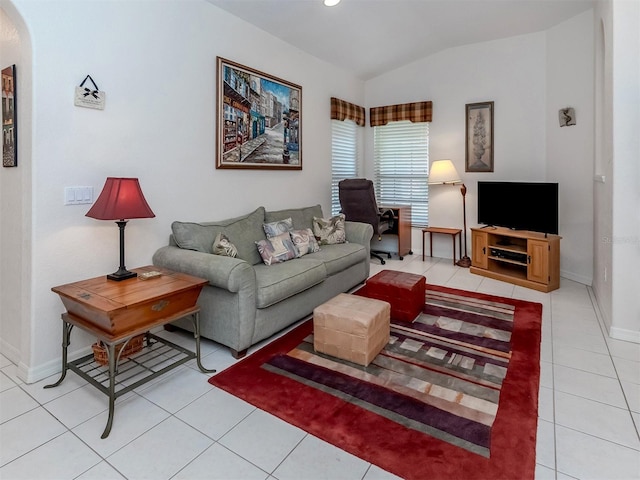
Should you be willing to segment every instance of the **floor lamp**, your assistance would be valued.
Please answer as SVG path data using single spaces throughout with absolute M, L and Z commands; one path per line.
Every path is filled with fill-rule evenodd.
M 467 237 L 466 214 L 466 192 L 467 190 L 451 160 L 437 160 L 432 163 L 429 174 L 428 185 L 449 184 L 462 184 L 460 189 L 463 200 L 463 216 L 464 256 L 455 264 L 461 267 L 467 268 L 471 266 L 471 261 L 467 254 Z

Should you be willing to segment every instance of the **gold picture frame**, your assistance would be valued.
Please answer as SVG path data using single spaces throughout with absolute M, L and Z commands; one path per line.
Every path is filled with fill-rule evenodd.
M 466 139 L 465 172 L 494 172 L 494 122 L 493 117 L 494 101 L 466 104 Z
M 302 170 L 302 87 L 284 80 L 239 64 L 217 56 L 217 110 L 216 169 L 257 169 Z

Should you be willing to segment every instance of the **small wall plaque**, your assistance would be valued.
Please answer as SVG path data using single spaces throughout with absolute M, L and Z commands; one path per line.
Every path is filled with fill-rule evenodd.
M 99 91 L 99 88 L 90 75 L 87 75 L 80 85 L 75 87 L 74 105 L 89 108 L 103 110 L 105 105 L 105 99 L 106 95 L 104 91 Z M 94 90 L 84 86 L 88 79 L 94 87 Z
M 559 121 L 560 127 L 576 125 L 576 119 L 575 112 L 574 108 L 568 107 L 559 110 Z

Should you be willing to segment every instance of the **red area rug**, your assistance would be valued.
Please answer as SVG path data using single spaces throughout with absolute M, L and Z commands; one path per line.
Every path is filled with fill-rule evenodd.
M 409 479 L 534 479 L 542 308 L 540 304 L 428 285 L 423 313 L 412 323 L 392 321 L 390 343 L 367 368 L 313 352 L 311 320 L 235 365 L 211 378 L 210 383 L 336 446 L 401 477 Z M 366 286 L 357 293 L 366 296 Z

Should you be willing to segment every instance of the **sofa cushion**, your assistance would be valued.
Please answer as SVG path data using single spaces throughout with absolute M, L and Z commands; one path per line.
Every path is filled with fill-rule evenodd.
M 296 258 L 298 255 L 298 251 L 291 238 L 289 232 L 285 232 L 278 235 L 256 242 L 259 253 L 265 265 L 272 265 Z
M 212 246 L 218 233 L 224 233 L 227 237 L 236 247 L 238 253 L 236 257 L 255 265 L 263 262 L 256 247 L 255 242 L 266 238 L 263 230 L 264 216 L 265 212 L 264 207 L 260 207 L 246 215 L 216 222 L 194 223 L 176 221 L 172 223 L 172 231 L 175 242 L 181 248 L 207 253 L 212 253 Z
M 313 232 L 321 245 L 338 244 L 346 242 L 345 218 L 345 214 L 340 214 L 327 219 L 318 217 L 314 217 L 313 222 Z
M 308 228 L 312 228 L 313 222 L 313 217 L 322 217 L 322 210 L 320 205 L 314 205 L 316 206 L 303 207 L 295 209 L 290 209 L 275 211 L 267 211 L 265 214 L 265 222 L 269 223 L 271 222 L 283 220 L 288 218 L 292 218 L 293 228 L 297 230 Z
M 262 264 L 254 266 L 257 287 L 256 308 L 266 308 L 324 281 L 327 275 L 323 262 L 318 260 L 307 260 L 308 256 L 303 259 L 298 259 L 269 266 Z
M 293 230 L 293 225 L 292 220 L 289 216 L 288 218 L 268 223 L 263 224 L 263 228 L 265 233 L 268 238 L 274 237 L 283 233 L 287 233 Z
M 328 276 L 341 272 L 356 264 L 366 261 L 367 257 L 367 252 L 365 246 L 355 243 L 344 243 L 340 244 L 323 245 L 318 252 L 308 254 L 302 260 L 312 259 L 320 261 L 324 263 Z
M 223 233 L 219 233 L 216 237 L 212 246 L 212 253 L 216 255 L 220 255 L 232 257 L 237 257 L 237 250 L 236 248 Z
M 289 232 L 291 239 L 295 246 L 298 252 L 298 257 L 301 257 L 307 254 L 316 252 L 320 250 L 318 243 L 310 227 L 305 229 L 297 230 L 293 230 Z

